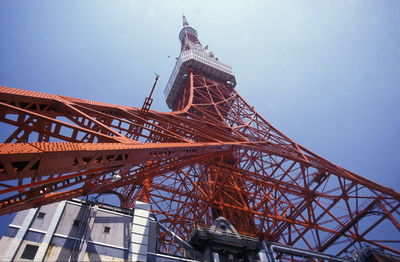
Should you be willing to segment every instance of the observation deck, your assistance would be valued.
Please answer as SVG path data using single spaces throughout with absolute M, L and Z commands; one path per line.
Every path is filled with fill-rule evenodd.
M 214 80 L 228 84 L 234 87 L 236 82 L 232 67 L 219 61 L 217 58 L 212 57 L 207 53 L 205 51 L 192 49 L 182 51 L 176 63 L 173 71 L 170 77 L 164 92 L 166 98 L 166 102 L 169 108 L 172 110 L 178 98 L 179 92 L 187 79 L 188 73 L 190 69 L 198 71 L 203 73 Z

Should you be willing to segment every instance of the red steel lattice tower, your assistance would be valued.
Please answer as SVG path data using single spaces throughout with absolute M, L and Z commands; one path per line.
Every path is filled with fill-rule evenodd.
M 343 256 L 361 242 L 399 254 L 399 218 L 400 194 L 340 167 L 324 159 L 288 138 L 259 115 L 235 90 L 236 81 L 231 67 L 221 62 L 199 41 L 197 33 L 184 18 L 183 27 L 179 35 L 181 51 L 165 91 L 168 106 L 174 111 L 167 113 L 150 110 L 151 96 L 142 108 L 128 107 L 63 96 L 2 87 L 0 97 L 0 121 L 15 127 L 4 143 L 0 145 L 0 215 L 62 200 L 94 193 L 112 193 L 118 196 L 123 207 L 131 208 L 135 200 L 140 199 L 149 202 L 158 221 L 183 238 L 191 232 L 194 223 L 211 224 L 217 216 L 225 216 L 239 232 L 256 236 L 269 241 Z M 165 235 L 161 251 L 172 253 L 178 251 L 174 245 L 169 245 L 173 240 Z

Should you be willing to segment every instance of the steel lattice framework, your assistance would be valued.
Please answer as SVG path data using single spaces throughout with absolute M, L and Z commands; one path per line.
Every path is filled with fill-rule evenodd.
M 211 224 L 217 216 L 225 216 L 240 232 L 288 245 L 341 255 L 352 250 L 359 243 L 366 243 L 399 254 L 399 220 L 400 194 L 340 167 L 309 151 L 280 132 L 257 113 L 237 92 L 233 85 L 215 79 L 201 70 L 189 68 L 172 112 L 168 113 L 110 104 L 5 87 L 0 87 L 0 121 L 15 127 L 0 148 L 0 215 L 63 200 L 95 193 L 113 193 L 118 196 L 123 207 L 131 208 L 137 199 L 148 201 L 159 222 L 183 237 L 190 233 L 194 223 Z M 162 238 L 162 252 L 180 252 L 166 234 Z

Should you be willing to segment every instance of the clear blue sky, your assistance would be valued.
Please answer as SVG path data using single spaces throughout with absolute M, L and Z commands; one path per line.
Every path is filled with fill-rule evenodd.
M 92 0 L 28 1 L 2 0 L 0 4 L 0 85 L 18 88 L 90 99 L 124 105 L 141 106 L 154 80 L 154 72 L 161 75 L 155 94 L 154 110 L 168 111 L 162 94 L 179 52 L 178 34 L 181 28 L 181 17 L 184 12 L 192 26 L 198 30 L 200 41 L 209 47 L 220 60 L 233 66 L 238 81 L 237 90 L 262 115 L 275 126 L 297 142 L 329 160 L 352 171 L 400 191 L 400 116 L 400 1 L 393 0 L 269 1 L 114 1 Z M 0 235 L 11 218 L 2 216 Z M 0 133 L 4 135 L 5 127 L 0 124 Z

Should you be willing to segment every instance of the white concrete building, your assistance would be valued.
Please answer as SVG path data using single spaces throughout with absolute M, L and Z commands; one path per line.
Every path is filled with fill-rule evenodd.
M 150 217 L 150 204 L 137 201 L 134 210 L 128 210 L 104 204 L 96 204 L 75 199 L 23 211 L 17 213 L 6 234 L 0 241 L 0 251 L 1 261 L 158 261 L 156 253 L 156 221 Z

